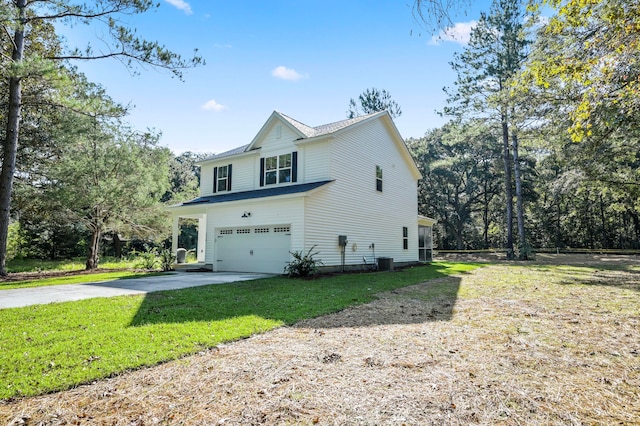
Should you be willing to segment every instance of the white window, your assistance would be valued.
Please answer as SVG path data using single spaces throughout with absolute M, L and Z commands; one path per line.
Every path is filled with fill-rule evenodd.
M 376 190 L 380 192 L 382 192 L 382 169 L 380 166 L 376 166 Z
M 265 157 L 264 180 L 265 185 L 291 182 L 292 170 L 292 153 L 269 157 Z
M 217 176 L 217 190 L 218 192 L 227 191 L 228 189 L 228 166 L 220 166 L 222 167 L 218 167 Z

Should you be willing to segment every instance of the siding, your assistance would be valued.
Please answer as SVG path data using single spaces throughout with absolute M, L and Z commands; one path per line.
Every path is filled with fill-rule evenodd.
M 341 134 L 331 143 L 329 162 L 330 178 L 337 181 L 325 191 L 320 191 L 306 200 L 306 248 L 317 243 L 320 256 L 326 265 L 337 265 L 341 264 L 340 251 L 337 243 L 338 235 L 347 235 L 349 241 L 345 256 L 345 264 L 361 264 L 363 256 L 371 257 L 373 253 L 369 246 L 374 242 L 376 257 L 393 257 L 395 261 L 414 261 L 418 260 L 417 211 L 417 183 L 390 137 L 385 125 L 378 119 Z M 381 166 L 383 171 L 383 193 L 376 191 L 375 165 Z M 402 227 L 408 227 L 408 250 L 403 250 Z
M 330 142 L 328 141 L 318 142 L 302 145 L 299 149 L 299 177 L 301 176 L 303 182 L 314 182 L 329 179 L 329 168 Z M 300 173 L 301 169 L 304 173 Z

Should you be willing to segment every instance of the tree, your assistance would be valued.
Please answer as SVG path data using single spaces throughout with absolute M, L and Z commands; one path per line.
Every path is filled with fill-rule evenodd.
M 171 187 L 162 197 L 161 202 L 173 202 L 184 201 L 195 198 L 199 194 L 200 186 L 200 167 L 195 163 L 213 155 L 211 154 L 195 153 L 187 151 L 179 155 L 172 155 L 170 165 L 170 179 Z
M 472 4 L 470 0 L 415 0 L 414 3 L 413 10 L 414 16 L 427 25 L 427 28 L 432 31 L 442 29 L 451 25 L 452 23 L 450 16 L 452 11 L 459 9 L 467 10 L 465 9 Z
M 394 118 L 401 116 L 402 112 L 400 107 L 396 102 L 392 100 L 390 93 L 385 90 L 380 91 L 376 88 L 368 88 L 358 98 L 359 104 L 352 97 L 349 103 L 349 109 L 347 112 L 347 118 L 354 118 L 361 115 L 364 115 L 386 110 Z
M 61 65 L 70 60 L 89 60 L 113 57 L 118 58 L 129 67 L 139 64 L 145 64 L 170 70 L 179 78 L 183 68 L 199 64 L 203 61 L 197 56 L 190 60 L 184 60 L 178 55 L 168 50 L 156 42 L 150 42 L 137 37 L 135 30 L 122 24 L 121 16 L 146 12 L 156 6 L 151 0 L 95 0 L 94 4 L 53 0 L 16 0 L 2 2 L 0 14 L 5 31 L 11 35 L 10 60 L 3 56 L 4 67 L 8 70 L 8 86 L 6 102 L 8 106 L 5 138 L 3 146 L 2 168 L 0 172 L 0 275 L 6 275 L 6 251 L 11 201 L 22 119 L 23 97 L 23 84 L 30 78 L 56 80 L 64 76 Z M 103 25 L 107 38 L 103 40 L 110 50 L 95 53 L 89 46 L 85 49 L 75 48 L 49 52 L 45 55 L 29 47 L 38 43 L 32 38 L 40 35 L 34 28 L 43 25 L 73 25 L 77 24 Z M 58 103 L 60 99 L 50 99 Z
M 638 220 L 640 213 L 640 96 L 640 2 L 618 0 L 581 2 L 572 0 L 560 1 L 546 1 L 559 11 L 540 32 L 526 68 L 520 77 L 519 84 L 529 99 L 537 101 L 546 113 L 540 121 L 546 129 L 558 129 L 561 134 L 549 139 L 551 147 L 557 156 L 570 164 L 564 171 L 565 176 L 580 176 L 581 183 L 572 187 L 573 194 L 583 194 L 588 201 L 583 212 L 591 211 L 593 206 L 602 205 L 597 220 L 592 221 L 591 229 L 601 229 L 601 243 L 604 247 L 613 245 L 615 240 L 624 241 L 623 234 L 628 234 L 617 220 L 628 221 L 631 234 L 639 235 Z M 600 239 L 590 236 L 589 245 Z
M 102 121 L 93 118 L 75 114 L 75 120 L 70 122 L 66 132 L 68 140 L 56 161 L 50 165 L 49 179 L 44 192 L 48 199 L 75 222 L 82 222 L 91 235 L 86 264 L 87 269 L 98 268 L 101 239 L 106 232 L 135 234 L 141 236 L 151 236 L 158 233 L 165 216 L 159 200 L 169 187 L 169 164 L 170 154 L 167 148 L 157 147 L 158 135 L 133 131 L 116 120 Z
M 423 176 L 419 186 L 419 212 L 435 218 L 442 228 L 441 247 L 461 249 L 470 248 L 489 248 L 489 230 L 493 216 L 490 211 L 494 199 L 499 195 L 500 161 L 500 152 L 490 128 L 481 123 L 463 124 L 451 122 L 439 129 L 427 133 L 423 139 L 408 139 L 407 144 Z
M 457 76 L 454 89 L 445 89 L 449 95 L 449 106 L 444 109 L 445 114 L 469 118 L 481 118 L 498 123 L 502 136 L 506 221 L 506 242 L 507 256 L 512 259 L 514 250 L 512 230 L 513 222 L 513 202 L 512 183 L 515 178 L 517 205 L 517 218 L 520 248 L 520 256 L 526 256 L 526 246 L 519 152 L 518 119 L 517 111 L 519 106 L 510 91 L 511 83 L 522 67 L 527 54 L 529 42 L 525 37 L 524 26 L 526 20 L 525 11 L 518 0 L 494 0 L 489 14 L 482 14 L 476 27 L 471 31 L 469 44 L 461 54 L 456 54 L 451 64 Z

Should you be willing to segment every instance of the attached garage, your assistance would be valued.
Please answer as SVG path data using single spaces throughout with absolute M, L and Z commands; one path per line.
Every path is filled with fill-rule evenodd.
M 291 241 L 290 225 L 280 225 L 276 226 L 267 226 L 220 228 L 216 229 L 216 271 L 231 271 L 254 272 L 282 274 L 287 263 L 290 259 Z

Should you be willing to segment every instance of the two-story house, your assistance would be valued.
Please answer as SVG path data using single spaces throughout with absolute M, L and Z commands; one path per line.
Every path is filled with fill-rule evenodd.
M 201 197 L 172 207 L 174 254 L 177 248 L 179 217 L 199 219 L 198 262 L 215 271 L 228 271 L 282 273 L 293 251 L 308 251 L 313 245 L 326 269 L 360 268 L 380 257 L 392 258 L 395 265 L 431 260 L 431 230 L 434 220 L 417 215 L 417 182 L 421 175 L 389 114 L 385 111 L 315 127 L 308 126 L 278 112 L 273 112 L 251 143 L 201 161 Z

